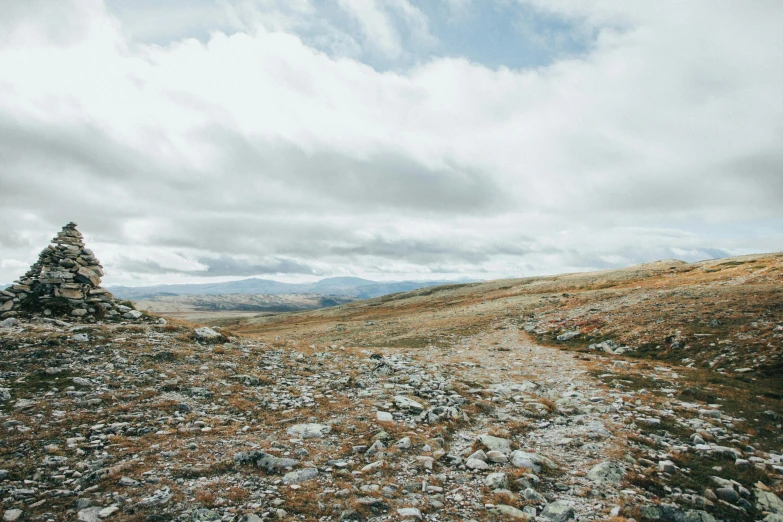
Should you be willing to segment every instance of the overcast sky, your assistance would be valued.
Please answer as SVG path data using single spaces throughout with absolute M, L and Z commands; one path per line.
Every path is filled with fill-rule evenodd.
M 0 3 L 0 283 L 19 277 L 64 224 L 75 221 L 105 268 L 104 284 L 139 285 L 261 276 L 289 282 L 347 274 L 377 279 L 498 278 L 617 267 L 665 258 L 694 260 L 783 249 L 783 2 L 770 1 L 484 0 L 29 0 Z

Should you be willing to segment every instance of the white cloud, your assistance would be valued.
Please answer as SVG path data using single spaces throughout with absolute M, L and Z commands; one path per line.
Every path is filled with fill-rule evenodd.
M 274 2 L 248 4 L 230 25 L 241 29 L 157 46 L 128 41 L 128 31 L 97 1 L 73 0 L 50 17 L 36 8 L 0 7 L 0 203 L 0 282 L 16 277 L 63 223 L 78 221 L 106 265 L 109 282 L 128 281 L 158 257 L 160 267 L 187 272 L 207 271 L 212 258 L 241 272 L 255 268 L 313 274 L 350 273 L 373 276 L 443 273 L 493 276 L 602 267 L 688 253 L 694 259 L 718 251 L 732 252 L 776 249 L 782 236 L 783 155 L 779 151 L 783 104 L 781 100 L 783 50 L 777 43 L 783 12 L 775 3 L 692 3 L 675 9 L 620 2 L 544 2 L 534 6 L 571 19 L 597 35 L 588 54 L 532 70 L 491 69 L 463 59 L 436 59 L 404 72 L 380 72 L 358 61 L 320 53 L 287 31 L 313 14 L 304 0 L 276 18 L 252 19 L 279 7 Z M 428 37 L 427 18 L 408 1 L 344 2 L 363 27 L 359 40 L 370 38 L 389 56 L 404 52 L 400 28 Z M 761 222 L 768 234 L 747 234 Z

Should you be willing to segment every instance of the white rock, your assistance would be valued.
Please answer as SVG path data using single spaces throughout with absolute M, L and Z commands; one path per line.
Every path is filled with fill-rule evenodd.
M 397 515 L 403 519 L 410 518 L 414 518 L 418 520 L 422 520 L 422 515 L 419 509 L 410 507 L 406 508 L 399 508 L 397 511 Z
M 304 424 L 298 424 L 290 427 L 287 431 L 288 435 L 302 439 L 315 438 L 321 438 L 331 432 L 331 427 L 324 424 L 306 423 Z
M 383 411 L 380 411 L 376 412 L 376 417 L 378 421 L 383 422 L 389 422 L 393 421 L 393 416 L 391 413 Z

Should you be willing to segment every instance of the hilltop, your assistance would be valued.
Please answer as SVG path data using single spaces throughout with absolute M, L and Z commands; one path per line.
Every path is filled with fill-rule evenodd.
M 265 314 L 232 319 L 204 316 L 207 328 L 141 313 L 113 323 L 76 317 L 64 320 L 23 312 L 0 326 L 0 388 L 4 436 L 0 448 L 0 480 L 6 519 L 227 521 L 290 520 L 507 520 L 781 521 L 783 489 L 781 355 L 783 332 L 783 253 L 692 263 L 665 261 L 612 271 L 438 286 L 307 312 Z

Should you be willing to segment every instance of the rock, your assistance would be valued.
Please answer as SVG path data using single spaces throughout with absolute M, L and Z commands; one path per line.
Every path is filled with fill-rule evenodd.
M 88 310 L 81 308 L 77 309 L 73 309 L 71 312 L 71 315 L 77 317 L 81 317 L 85 316 L 89 313 Z
M 202 327 L 194 329 L 194 336 L 196 340 L 205 341 L 217 341 L 223 339 L 223 335 L 208 327 Z
M 402 410 L 406 410 L 414 412 L 420 412 L 424 409 L 423 405 L 416 401 L 408 397 L 402 395 L 394 396 L 394 402 L 397 407 Z
M 554 470 L 558 467 L 551 460 L 538 454 L 519 450 L 511 452 L 510 459 L 511 463 L 516 467 L 530 469 L 536 472 L 540 472 L 544 466 Z
M 297 424 L 287 429 L 288 435 L 303 439 L 316 438 L 321 438 L 331 432 L 331 427 L 325 424 L 308 423 L 304 424 Z
M 668 460 L 663 460 L 658 463 L 658 467 L 659 471 L 666 473 L 675 473 L 678 469 L 676 465 L 672 461 Z
M 490 451 L 496 451 L 505 454 L 511 453 L 511 442 L 507 439 L 485 434 L 477 436 L 477 440 L 484 446 L 484 448 Z
M 486 454 L 488 461 L 495 463 L 504 463 L 508 462 L 508 457 L 504 453 L 497 451 L 488 451 Z
M 21 509 L 10 509 L 5 511 L 3 518 L 3 522 L 16 522 L 21 520 L 24 514 Z
M 394 446 L 400 449 L 409 449 L 412 445 L 410 437 L 404 437 L 398 441 L 394 444 Z
M 610 437 L 611 434 L 600 421 L 593 421 L 588 424 L 587 428 L 589 432 L 598 436 L 603 437 Z
M 761 511 L 767 511 L 771 513 L 783 515 L 783 501 L 776 495 L 770 491 L 766 491 L 757 487 L 753 489 L 756 499 L 756 507 Z
M 130 311 L 123 314 L 122 317 L 127 319 L 131 319 L 135 320 L 140 318 L 143 314 L 140 311 L 136 310 L 130 310 Z
M 10 389 L 8 388 L 0 388 L 0 402 L 5 402 L 11 399 Z
M 400 518 L 405 519 L 413 518 L 419 520 L 423 519 L 422 515 L 419 509 L 410 507 L 405 508 L 400 508 L 397 510 L 397 514 Z
M 622 466 L 616 462 L 608 461 L 599 463 L 588 472 L 587 477 L 594 482 L 604 484 L 619 484 L 623 479 L 625 472 Z
M 762 522 L 783 522 L 783 515 L 775 514 L 768 514 L 763 520 L 762 518 Z
M 311 480 L 318 476 L 318 470 L 315 468 L 303 468 L 303 469 L 292 471 L 284 475 L 282 480 L 284 484 L 297 484 Z
M 491 473 L 485 477 L 484 481 L 486 486 L 491 490 L 498 489 L 504 489 L 508 488 L 508 478 L 506 473 L 500 472 Z
M 0 321 L 0 327 L 5 328 L 10 328 L 14 326 L 18 323 L 18 320 L 14 317 L 10 317 L 2 321 Z
M 101 518 L 100 519 L 99 513 L 103 508 L 99 506 L 93 506 L 80 510 L 77 514 L 77 518 L 78 522 L 100 522 Z
M 160 505 L 164 505 L 168 503 L 173 496 L 168 486 L 157 490 L 150 496 L 142 498 L 139 502 L 139 504 L 145 506 Z
M 715 495 L 720 499 L 732 503 L 736 503 L 740 498 L 738 492 L 732 487 L 722 487 L 714 490 Z
M 393 416 L 391 413 L 382 411 L 378 411 L 377 413 L 376 411 L 376 417 L 379 422 L 392 422 L 393 420 Z
M 469 469 L 478 470 L 484 470 L 489 469 L 489 465 L 485 461 L 474 458 L 470 458 L 465 462 L 465 466 Z
M 575 510 L 569 504 L 562 500 L 558 500 L 547 505 L 540 515 L 554 522 L 563 522 L 575 518 Z
M 656 522 L 716 522 L 715 518 L 706 512 L 701 510 L 682 510 L 679 506 L 672 504 L 646 504 L 640 507 L 640 513 L 643 521 Z
M 580 335 L 581 331 L 578 329 L 575 330 L 567 331 L 562 334 L 558 335 L 557 338 L 558 341 L 567 341 L 572 339 Z
M 528 487 L 522 492 L 522 496 L 526 499 L 524 500 L 532 501 L 538 504 L 547 504 L 547 501 L 545 497 L 532 488 Z
M 517 520 L 527 521 L 532 519 L 533 517 L 522 511 L 514 507 L 507 505 L 502 504 L 498 504 L 491 507 L 487 510 L 492 514 L 497 515 L 502 517 L 506 517 Z
M 103 519 L 108 517 L 119 511 L 119 508 L 116 506 L 110 506 L 105 508 L 98 512 L 98 516 Z

